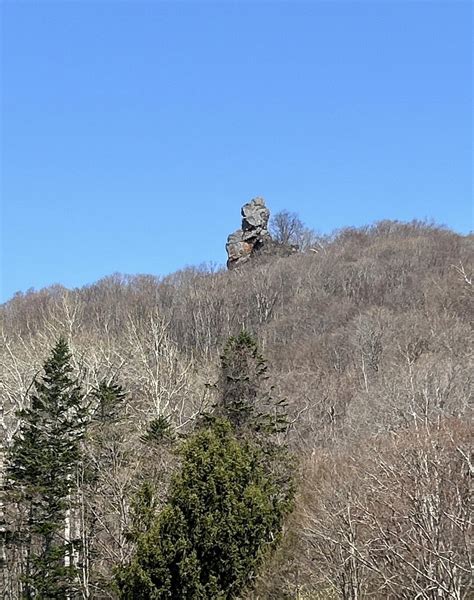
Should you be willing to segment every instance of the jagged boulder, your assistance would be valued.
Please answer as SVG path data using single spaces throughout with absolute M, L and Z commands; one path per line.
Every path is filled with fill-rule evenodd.
M 241 208 L 242 222 L 242 228 L 244 231 L 258 233 L 268 230 L 268 223 L 270 215 L 270 211 L 266 206 L 263 198 L 257 197 L 252 200 Z
M 253 247 L 252 243 L 243 240 L 243 231 L 240 229 L 229 235 L 227 240 L 226 249 L 228 256 L 227 266 L 229 269 L 234 267 L 247 261 L 252 253 Z
M 227 267 L 231 269 L 245 263 L 257 252 L 261 251 L 264 247 L 272 242 L 268 227 L 270 212 L 266 206 L 263 198 L 257 197 L 252 200 L 241 208 L 242 222 L 241 228 L 229 235 L 227 240 L 226 249 L 228 256 Z

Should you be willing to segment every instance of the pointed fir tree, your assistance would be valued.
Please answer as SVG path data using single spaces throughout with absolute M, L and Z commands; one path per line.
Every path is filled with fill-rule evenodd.
M 113 381 L 111 382 L 101 381 L 97 389 L 94 390 L 93 395 L 95 402 L 94 421 L 103 424 L 113 424 L 120 420 L 121 415 L 126 399 L 126 393 L 121 385 Z
M 141 436 L 141 440 L 144 444 L 160 446 L 171 445 L 175 440 L 175 434 L 173 430 L 170 418 L 160 415 L 159 416 L 151 420 L 148 424 L 145 434 Z
M 284 431 L 287 427 L 286 404 L 284 400 L 275 401 L 271 395 L 272 388 L 267 384 L 268 376 L 268 369 L 267 364 L 259 349 L 257 342 L 248 332 L 242 331 L 239 335 L 229 338 L 221 357 L 221 370 L 219 382 L 217 387 L 219 398 L 215 406 L 215 414 L 225 417 L 241 431 L 263 431 L 267 433 L 276 433 Z
M 13 541 L 20 546 L 25 559 L 22 598 L 48 600 L 70 598 L 74 588 L 74 575 L 70 559 L 72 552 L 71 541 L 65 537 L 65 522 L 70 502 L 69 496 L 72 486 L 76 467 L 80 458 L 80 442 L 84 433 L 85 413 L 81 388 L 72 374 L 71 357 L 66 339 L 60 338 L 43 368 L 45 373 L 39 378 L 35 379 L 28 407 L 19 412 L 20 426 L 8 455 L 7 480 L 10 499 L 15 503 L 23 517 Z
M 238 336 L 230 337 L 221 356 L 221 372 L 219 386 L 221 397 L 217 407 L 218 412 L 225 415 L 229 420 L 237 426 L 242 426 L 254 414 L 262 382 L 266 377 L 267 367 L 263 358 L 259 352 L 256 341 L 246 332 L 242 331 Z

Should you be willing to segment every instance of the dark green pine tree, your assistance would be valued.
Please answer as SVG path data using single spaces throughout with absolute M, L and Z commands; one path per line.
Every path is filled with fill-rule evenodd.
M 252 583 L 261 564 L 280 537 L 284 518 L 291 508 L 293 494 L 292 461 L 285 446 L 272 439 L 279 430 L 273 415 L 261 407 L 271 405 L 271 398 L 264 392 L 262 384 L 266 377 L 266 366 L 253 339 L 246 332 L 229 340 L 223 355 L 219 398 L 213 415 L 206 415 L 195 432 L 181 447 L 181 465 L 172 482 L 168 500 L 163 509 L 144 532 L 135 531 L 136 554 L 130 564 L 117 570 L 119 597 L 123 600 L 210 600 L 239 598 L 245 588 Z M 143 511 L 143 520 L 150 520 L 149 505 L 142 500 L 135 502 L 134 520 L 141 521 L 136 509 Z
M 65 536 L 66 518 L 75 471 L 80 457 L 80 442 L 84 434 L 85 412 L 82 393 L 79 385 L 73 376 L 68 345 L 64 338 L 60 338 L 43 366 L 44 374 L 35 380 L 29 399 L 29 407 L 20 412 L 20 428 L 9 451 L 7 467 L 7 482 L 10 497 L 23 516 L 14 540 L 21 548 L 25 560 L 22 598 L 27 599 L 55 600 L 70 597 L 74 589 L 74 576 L 70 558 L 72 553 L 71 542 Z
M 221 371 L 218 386 L 219 399 L 215 407 L 215 414 L 222 415 L 243 432 L 248 431 L 264 431 L 269 434 L 284 431 L 287 427 L 286 404 L 285 400 L 275 401 L 271 396 L 272 388 L 265 384 L 268 379 L 267 364 L 259 350 L 256 340 L 247 331 L 242 331 L 239 335 L 229 338 L 221 358 Z
M 217 418 L 205 428 L 197 431 L 184 445 L 181 451 L 182 466 L 172 482 L 169 499 L 164 508 L 147 531 L 138 537 L 136 554 L 129 565 L 118 570 L 117 581 L 120 598 L 124 600 L 205 600 L 238 598 L 245 587 L 252 582 L 261 563 L 280 536 L 283 519 L 291 505 L 291 496 L 285 493 L 266 470 L 259 446 L 250 440 L 242 441 L 229 421 Z
M 95 401 L 95 408 L 93 420 L 101 424 L 113 424 L 120 420 L 126 400 L 126 393 L 121 385 L 113 381 L 109 383 L 105 381 L 101 381 L 98 387 L 92 394 Z
M 242 426 L 248 422 L 251 416 L 255 414 L 257 402 L 261 393 L 261 383 L 266 377 L 267 366 L 259 351 L 256 341 L 246 332 L 242 331 L 238 336 L 230 337 L 221 356 L 221 371 L 219 385 L 220 399 L 217 406 L 217 412 L 224 415 L 237 426 Z

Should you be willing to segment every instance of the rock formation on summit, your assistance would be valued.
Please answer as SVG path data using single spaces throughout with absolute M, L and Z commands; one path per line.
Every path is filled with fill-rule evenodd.
M 242 222 L 241 228 L 229 235 L 227 240 L 226 249 L 228 256 L 227 267 L 231 269 L 245 263 L 256 253 L 262 250 L 265 245 L 271 245 L 272 241 L 270 234 L 267 228 L 270 214 L 269 210 L 266 206 L 263 198 L 257 197 L 252 200 L 241 208 Z

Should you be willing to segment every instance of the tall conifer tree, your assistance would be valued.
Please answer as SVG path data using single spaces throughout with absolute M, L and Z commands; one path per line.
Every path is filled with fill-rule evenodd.
M 275 400 L 271 395 L 272 387 L 268 385 L 267 363 L 260 351 L 256 341 L 247 331 L 242 331 L 237 336 L 229 338 L 221 358 L 221 371 L 218 387 L 219 397 L 215 407 L 214 414 L 221 415 L 230 421 L 240 433 L 247 434 L 264 433 L 260 436 L 260 441 L 272 441 L 271 434 L 278 433 L 286 430 L 288 425 L 286 411 L 287 405 L 285 400 Z
M 85 412 L 82 393 L 79 385 L 72 374 L 71 357 L 66 339 L 60 338 L 44 364 L 42 376 L 34 381 L 29 406 L 20 413 L 21 425 L 10 450 L 7 471 L 8 485 L 11 498 L 19 508 L 20 517 L 18 529 L 13 537 L 14 543 L 21 546 L 24 559 L 24 575 L 22 597 L 26 599 L 57 600 L 70 597 L 74 590 L 73 571 L 70 558 L 72 553 L 71 541 L 67 532 L 67 518 L 74 473 L 80 457 L 80 442 L 84 432 Z
M 266 366 L 255 342 L 248 334 L 244 333 L 228 341 L 223 357 L 220 389 L 221 393 L 213 415 L 207 415 L 180 450 L 181 464 L 171 483 L 168 500 L 160 514 L 150 520 L 150 503 L 134 503 L 149 525 L 144 532 L 135 528 L 132 538 L 136 545 L 136 552 L 130 564 L 117 570 L 118 596 L 124 600 L 211 600 L 239 598 L 245 588 L 253 583 L 258 569 L 280 536 L 284 519 L 292 506 L 293 487 L 290 457 L 285 446 L 280 446 L 271 440 L 273 434 L 279 432 L 282 421 L 265 409 L 272 400 L 263 388 Z

